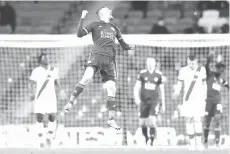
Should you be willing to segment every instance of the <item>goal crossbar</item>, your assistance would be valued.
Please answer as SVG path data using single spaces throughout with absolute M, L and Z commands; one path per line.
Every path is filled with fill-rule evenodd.
M 230 45 L 230 38 L 228 34 L 192 34 L 188 35 L 180 34 L 175 35 L 123 35 L 124 40 L 129 44 L 140 45 L 160 47 L 178 47 L 182 48 L 187 47 L 210 47 L 223 46 Z M 45 48 L 66 47 L 75 47 L 91 45 L 93 44 L 91 36 L 89 35 L 79 39 L 76 35 L 2 35 L 0 38 L 0 47 L 6 47 L 11 48 L 9 47 L 28 48 Z

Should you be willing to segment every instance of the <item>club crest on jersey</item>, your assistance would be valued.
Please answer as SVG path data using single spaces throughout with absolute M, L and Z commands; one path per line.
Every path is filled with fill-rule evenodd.
M 223 79 L 221 78 L 220 77 L 220 82 L 223 83 Z
M 155 83 L 156 82 L 159 80 L 156 76 L 154 79 Z
M 111 30 L 115 31 L 114 27 L 111 27 Z
M 146 82 L 148 79 L 146 76 L 145 78 Z

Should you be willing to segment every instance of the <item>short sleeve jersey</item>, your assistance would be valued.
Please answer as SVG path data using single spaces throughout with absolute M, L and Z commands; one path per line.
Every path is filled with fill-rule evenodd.
M 161 72 L 156 70 L 152 74 L 148 71 L 146 70 L 142 70 L 139 75 L 138 78 L 138 79 L 141 83 L 141 101 L 144 102 L 149 101 L 147 100 L 152 100 L 153 102 L 157 102 L 159 99 L 159 85 L 162 84 L 162 74 Z
M 51 69 L 51 67 L 50 65 L 48 69 L 42 68 L 44 67 L 39 66 L 33 70 L 29 79 L 36 82 L 36 98 L 41 88 L 45 81 L 46 81 L 47 77 L 49 78 L 49 82 L 48 83 L 41 94 L 39 98 L 42 97 L 56 97 L 55 90 L 54 81 L 57 79 L 59 79 L 59 70 L 56 68 L 55 67 L 53 71 L 49 70 Z
M 189 68 L 191 67 L 185 66 L 180 69 L 178 77 L 178 80 L 183 82 L 184 84 L 184 99 L 189 92 L 191 96 L 187 97 L 190 99 L 198 99 L 196 98 L 204 99 L 203 97 L 205 96 L 204 91 L 203 81 L 204 83 L 206 79 L 206 71 L 204 67 L 202 65 L 199 72 L 197 69 L 193 70 Z M 195 82 L 194 86 L 191 86 L 193 81 L 195 81 Z M 197 77 L 195 80 L 195 76 Z M 187 99 L 186 101 L 188 101 Z
M 118 27 L 112 23 L 106 23 L 102 21 L 97 21 L 99 22 L 93 22 L 86 26 L 84 29 L 86 33 L 92 33 L 92 37 L 94 44 L 93 52 L 99 54 L 108 56 L 113 57 L 115 57 L 116 53 L 116 46 L 115 39 L 117 38 L 118 40 L 122 39 L 121 33 Z

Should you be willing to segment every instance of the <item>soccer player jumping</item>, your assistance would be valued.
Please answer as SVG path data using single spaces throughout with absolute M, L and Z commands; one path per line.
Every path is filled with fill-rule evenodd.
M 222 110 L 221 97 L 221 93 L 220 93 L 223 86 L 229 89 L 229 85 L 227 81 L 226 81 L 221 77 L 224 71 L 226 66 L 222 61 L 221 63 L 221 58 L 217 61 L 215 61 L 215 71 L 210 70 L 210 64 L 213 60 L 214 56 L 214 53 L 210 53 L 207 58 L 207 62 L 205 66 L 207 74 L 207 96 L 205 112 L 204 123 L 204 144 L 207 149 L 208 145 L 208 141 L 209 129 L 212 118 L 214 120 L 215 142 L 215 143 L 217 147 L 219 146 L 220 132 L 220 125 L 222 117 Z
M 142 70 L 139 75 L 134 88 L 134 95 L 135 101 L 138 106 L 140 105 L 140 118 L 139 122 L 142 129 L 143 136 L 145 137 L 146 143 L 147 144 L 149 138 L 148 136 L 147 127 L 151 128 L 150 129 L 150 145 L 152 146 L 154 140 L 156 136 L 156 124 L 157 116 L 159 112 L 160 108 L 161 108 L 164 113 L 165 109 L 165 93 L 163 79 L 162 73 L 160 71 L 156 70 L 156 60 L 153 58 L 147 58 L 147 69 Z M 160 89 L 161 98 L 159 98 L 159 91 Z
M 89 57 L 87 67 L 84 74 L 82 78 L 76 86 L 72 94 L 68 103 L 64 108 L 65 112 L 69 112 L 75 100 L 83 91 L 85 86 L 89 84 L 93 77 L 95 73 L 99 70 L 104 82 L 105 82 L 105 86 L 107 90 L 107 107 L 109 111 L 109 118 L 106 124 L 111 127 L 116 129 L 120 129 L 115 120 L 115 116 L 116 102 L 115 100 L 116 88 L 117 70 L 115 56 L 116 58 L 116 49 L 115 38 L 117 38 L 121 46 L 125 50 L 130 50 L 134 49 L 134 46 L 126 44 L 123 39 L 120 31 L 116 24 L 110 23 L 113 18 L 112 14 L 112 10 L 106 7 L 102 7 L 97 11 L 97 15 L 100 21 L 93 22 L 88 25 L 83 29 L 83 22 L 88 12 L 87 10 L 83 10 L 81 18 L 79 22 L 78 27 L 77 36 L 82 37 L 86 35 L 91 32 L 94 44 L 94 47 Z

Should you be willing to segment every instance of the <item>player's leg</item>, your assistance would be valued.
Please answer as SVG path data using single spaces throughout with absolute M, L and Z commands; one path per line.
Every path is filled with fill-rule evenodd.
M 142 130 L 142 133 L 145 138 L 146 144 L 147 144 L 149 138 L 148 135 L 148 124 L 149 110 L 148 106 L 144 103 L 141 103 L 140 106 L 140 113 L 139 124 Z
M 202 124 L 202 117 L 200 116 L 196 116 L 198 117 L 194 117 L 193 120 L 194 127 L 195 133 L 194 132 L 195 136 L 194 135 L 195 139 L 196 145 L 201 146 L 202 144 L 202 133 L 203 129 Z
M 39 143 L 40 147 L 43 147 L 44 145 L 45 140 L 44 137 L 44 114 L 40 113 L 36 113 L 36 129 L 38 137 L 38 145 Z
M 98 60 L 96 55 L 92 54 L 90 54 L 88 61 L 88 63 L 86 69 L 82 78 L 77 84 L 70 98 L 69 102 L 72 104 L 73 104 L 73 103 L 78 96 L 83 92 L 85 86 L 89 84 L 91 81 L 94 75 L 98 68 L 97 65 L 98 67 Z
M 142 136 L 143 135 L 145 139 L 145 143 L 147 144 L 148 140 L 148 133 L 147 122 L 147 118 L 139 118 L 139 124 L 141 128 L 142 132 Z
M 156 124 L 157 116 L 155 115 L 150 115 L 148 120 L 149 122 L 148 123 L 150 124 L 148 124 L 150 132 L 149 131 L 150 137 L 150 142 L 151 140 L 150 145 L 153 146 L 154 141 L 156 137 Z
M 56 119 L 56 113 L 52 113 L 48 114 L 48 138 L 50 143 L 48 143 L 50 146 L 52 139 L 53 141 L 55 131 L 57 126 Z
M 195 129 L 194 124 L 193 117 L 185 117 L 186 132 L 189 138 L 189 143 L 192 148 L 196 146 L 195 133 Z
M 215 129 L 214 127 L 215 137 L 215 142 L 216 146 L 219 146 L 220 137 L 221 127 L 221 122 L 223 117 L 222 112 L 222 106 L 221 104 L 217 104 L 216 107 L 216 111 L 213 119 L 214 121 L 214 125 Z
M 109 120 L 108 118 L 107 124 L 111 127 L 118 129 L 120 129 L 120 128 L 115 121 L 116 109 L 116 102 L 115 98 L 116 94 L 116 75 L 117 77 L 116 63 L 114 59 L 110 57 L 104 56 L 100 56 L 99 58 L 98 56 L 98 61 L 100 61 L 98 65 L 100 69 L 100 72 L 104 82 L 105 82 L 105 86 L 107 93 L 107 107 L 109 115 Z
M 203 122 L 203 132 L 204 140 L 204 144 L 207 149 L 208 146 L 208 141 L 209 131 L 210 125 L 212 118 L 214 110 L 213 111 L 214 107 L 214 104 L 210 102 L 207 101 L 206 104 L 205 110 L 205 114 Z
M 156 107 L 157 109 L 157 104 L 155 103 L 152 102 L 154 101 L 149 102 L 149 103 L 153 103 L 154 104 L 151 104 L 150 109 L 150 114 L 148 120 L 148 125 L 150 129 L 150 133 L 149 131 L 150 137 L 150 145 L 153 146 L 153 143 L 156 137 L 156 128 L 157 116 L 157 112 Z
M 73 103 L 76 98 L 78 98 L 78 97 L 83 91 L 85 86 L 89 84 L 93 77 L 95 70 L 95 68 L 91 66 L 88 66 L 86 69 L 84 74 L 82 78 L 77 84 L 73 92 L 69 101 L 69 102 Z
M 198 106 L 193 103 L 195 102 L 191 100 L 189 101 L 184 101 L 182 106 L 181 109 L 181 116 L 185 117 L 185 127 L 186 133 L 189 139 L 189 143 L 190 147 L 188 148 L 192 149 L 196 148 L 195 128 L 194 117 L 197 113 L 196 110 L 197 110 L 196 106 Z
M 120 129 L 120 127 L 116 124 L 115 120 L 116 110 L 116 102 L 115 98 L 116 90 L 116 83 L 114 81 L 110 80 L 108 81 L 106 81 L 105 86 L 107 93 L 107 108 L 108 110 L 109 118 L 107 122 L 107 124 L 111 127 L 118 129 Z

